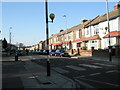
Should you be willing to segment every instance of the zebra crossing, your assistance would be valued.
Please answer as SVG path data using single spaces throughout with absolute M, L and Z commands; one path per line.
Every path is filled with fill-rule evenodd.
M 67 65 L 63 67 L 53 67 L 52 69 L 58 72 L 59 73 L 63 74 L 65 73 L 69 73 L 72 72 L 68 69 L 71 69 L 77 71 L 85 71 L 89 68 L 94 69 L 102 69 L 104 67 L 113 67 L 113 65 L 104 64 L 98 63 L 94 63 L 90 64 L 78 64 L 77 66 L 73 65 Z M 98 74 L 97 72 L 96 76 Z

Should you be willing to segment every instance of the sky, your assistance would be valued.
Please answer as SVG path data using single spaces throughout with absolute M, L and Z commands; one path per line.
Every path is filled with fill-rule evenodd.
M 27 46 L 38 44 L 42 39 L 42 41 L 46 39 L 46 35 L 45 18 L 45 2 L 2 2 L 2 5 L 0 2 L 0 6 L 2 9 L 2 11 L 0 10 L 2 13 L 2 16 L 0 14 L 0 17 L 2 17 L 2 26 L 2 35 L 2 39 L 5 38 L 9 43 L 9 34 L 11 31 L 11 42 L 14 44 L 18 43 L 22 43 Z M 62 28 L 64 30 L 67 28 L 65 27 L 70 28 L 79 24 L 81 24 L 82 19 L 88 19 L 86 20 L 92 19 L 99 15 L 105 14 L 106 12 L 106 2 L 48 2 L 48 14 L 53 13 L 55 14 L 55 18 L 53 22 L 54 23 L 49 23 L 49 36 L 51 36 L 51 34 L 55 34 L 59 32 Z M 114 5 L 118 2 L 109 2 L 109 11 L 111 11 L 114 9 Z M 66 18 L 62 16 L 66 14 Z M 67 24 L 66 22 L 67 19 Z M 11 29 L 9 28 L 12 27 Z M 49 20 L 50 22 L 50 19 Z

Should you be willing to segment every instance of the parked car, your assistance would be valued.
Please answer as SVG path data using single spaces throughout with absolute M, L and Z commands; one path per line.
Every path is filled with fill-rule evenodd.
M 37 53 L 38 54 L 42 55 L 43 54 L 43 50 L 38 50 Z
M 49 55 L 51 56 L 55 56 L 55 51 L 57 50 L 49 50 Z
M 33 54 L 36 54 L 37 52 L 37 50 L 33 50 Z
M 66 57 L 70 57 L 70 56 L 65 50 L 61 50 L 59 49 L 55 51 L 55 56 Z
M 43 50 L 43 55 L 47 55 L 47 50 Z
M 16 54 L 20 56 L 22 56 L 24 54 L 22 50 L 16 50 Z
M 33 50 L 29 50 L 29 53 L 33 53 Z

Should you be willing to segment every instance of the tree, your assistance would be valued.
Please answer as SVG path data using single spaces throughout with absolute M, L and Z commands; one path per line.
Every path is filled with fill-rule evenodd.
M 4 40 L 2 42 L 2 48 L 5 49 L 6 49 L 8 45 L 6 39 L 4 37 Z

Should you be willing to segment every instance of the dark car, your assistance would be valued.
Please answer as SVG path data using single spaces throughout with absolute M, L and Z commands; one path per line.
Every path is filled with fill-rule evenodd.
M 57 50 L 49 50 L 49 55 L 51 56 L 55 56 L 55 51 Z
M 23 51 L 22 50 L 18 50 L 17 49 L 16 54 L 20 56 L 23 55 Z
M 55 56 L 66 57 L 70 57 L 70 56 L 65 50 L 61 50 L 59 49 L 55 51 Z
M 41 55 L 43 54 L 43 50 L 38 50 L 37 53 Z

